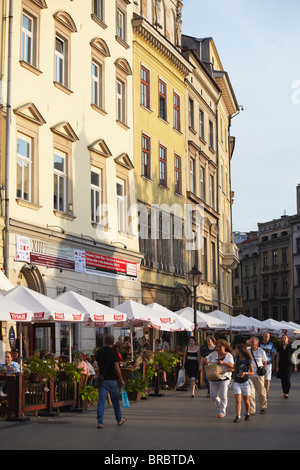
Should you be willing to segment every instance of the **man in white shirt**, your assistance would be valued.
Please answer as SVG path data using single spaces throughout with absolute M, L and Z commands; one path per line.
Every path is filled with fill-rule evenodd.
M 257 373 L 257 369 L 261 367 L 266 368 L 267 364 L 267 357 L 263 349 L 258 347 L 259 341 L 257 337 L 252 337 L 249 342 L 250 347 L 249 350 L 252 356 L 252 362 L 254 369 L 254 375 L 249 377 L 253 385 L 251 389 L 250 404 L 250 414 L 255 414 L 256 409 L 256 405 L 255 392 L 257 393 L 261 408 L 260 414 L 264 414 L 267 408 L 267 395 L 266 390 L 264 384 L 264 376 Z

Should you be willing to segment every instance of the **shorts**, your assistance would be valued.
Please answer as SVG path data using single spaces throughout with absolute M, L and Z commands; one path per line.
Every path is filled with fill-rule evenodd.
M 266 368 L 266 372 L 265 377 L 264 375 L 265 380 L 269 380 L 270 382 L 272 375 L 272 364 L 267 364 Z
M 249 380 L 245 381 L 247 382 L 241 383 L 234 382 L 233 387 L 233 389 L 234 395 L 241 394 L 244 396 L 250 396 L 251 394 L 251 388 L 252 386 L 250 381 Z

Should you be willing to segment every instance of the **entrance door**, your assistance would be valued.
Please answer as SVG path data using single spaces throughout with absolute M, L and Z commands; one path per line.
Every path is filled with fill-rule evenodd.
M 51 353 L 55 353 L 55 324 L 34 324 L 33 329 L 33 348 L 34 352 L 39 352 L 45 350 Z

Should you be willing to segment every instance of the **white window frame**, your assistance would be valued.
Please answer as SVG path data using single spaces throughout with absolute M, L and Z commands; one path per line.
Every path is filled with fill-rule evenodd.
M 126 13 L 118 7 L 117 8 L 117 35 L 122 41 L 126 42 Z
M 100 169 L 93 167 L 91 169 L 91 221 L 94 223 L 100 223 L 102 215 L 102 209 L 101 211 L 102 201 L 102 173 L 101 169 Z M 97 174 L 99 180 L 99 184 L 97 185 L 92 183 L 92 173 Z M 98 202 L 97 199 L 97 195 L 98 197 Z
M 56 156 L 62 158 L 64 167 L 63 172 L 55 168 L 55 160 L 53 165 L 54 171 L 54 197 L 56 188 L 56 195 L 57 199 L 56 204 L 53 199 L 54 209 L 61 212 L 66 212 L 66 208 L 67 200 L 66 202 L 67 190 L 67 174 L 66 170 L 67 166 L 67 154 L 56 149 L 54 149 L 54 161 Z M 60 193 L 60 181 L 63 181 L 63 191 L 62 198 L 63 204 L 61 208 L 59 202 L 61 194 Z
M 125 180 L 119 178 L 118 177 L 116 181 L 117 203 L 117 207 L 118 227 L 118 231 L 121 232 L 125 233 L 127 229 L 127 224 L 126 220 L 127 216 L 126 190 L 126 184 Z M 122 189 L 122 195 L 118 195 L 118 184 Z
M 20 162 L 21 174 L 21 194 L 16 196 L 22 200 L 31 201 L 31 190 L 32 168 L 32 152 L 33 144 L 31 138 L 24 135 L 25 134 L 17 133 L 17 166 Z M 18 152 L 18 141 L 21 140 L 27 144 L 29 149 L 29 155 L 30 156 L 26 157 Z M 25 179 L 24 170 L 26 165 L 28 165 L 28 198 L 24 198 L 25 190 Z M 18 177 L 17 182 L 18 184 Z
M 104 3 L 103 5 L 104 0 L 93 0 L 93 14 L 102 21 L 103 21 L 104 17 Z
M 63 38 L 58 35 L 56 35 L 55 40 L 55 81 L 60 84 L 64 86 L 66 86 L 66 58 L 67 44 L 67 40 Z M 59 41 L 63 46 L 63 51 L 62 53 L 58 51 L 56 47 L 57 41 Z M 59 71 L 62 70 L 62 76 L 60 80 Z M 59 63 L 61 65 L 58 67 Z
M 101 107 L 101 87 L 102 73 L 102 69 L 101 65 L 94 60 L 92 60 L 92 104 L 98 107 Z M 94 74 L 94 68 L 98 71 L 98 76 Z
M 124 110 L 125 104 L 124 97 L 125 89 L 125 85 L 121 80 L 117 79 L 116 82 L 116 90 L 117 110 L 117 120 L 118 120 L 124 123 L 125 121 L 125 108 Z M 119 89 L 120 86 L 120 91 Z
M 31 65 L 35 65 L 34 52 L 34 46 L 35 36 L 34 32 L 35 24 L 35 20 L 32 16 L 27 13 L 23 11 L 22 16 L 22 37 L 21 56 L 21 60 Z M 30 21 L 31 25 L 31 31 L 26 28 L 23 24 L 23 18 L 25 17 Z M 30 55 L 30 58 L 27 56 Z

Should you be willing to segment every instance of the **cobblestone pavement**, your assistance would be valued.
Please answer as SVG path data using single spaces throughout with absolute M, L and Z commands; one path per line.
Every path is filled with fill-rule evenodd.
M 154 397 L 138 402 L 131 402 L 131 406 L 125 412 L 128 419 L 124 426 L 117 427 L 112 407 L 107 407 L 105 412 L 104 429 L 96 430 L 96 403 L 85 412 L 60 413 L 56 418 L 31 416 L 29 421 L 22 423 L 0 421 L 0 450 L 103 450 L 102 455 L 111 458 L 113 451 L 124 451 L 145 450 L 145 455 L 151 451 L 172 451 L 176 453 L 189 451 L 216 450 L 300 450 L 300 372 L 292 375 L 292 386 L 289 399 L 283 400 L 280 381 L 274 377 L 272 378 L 267 413 L 263 415 L 258 414 L 251 417 L 249 422 L 232 423 L 235 416 L 235 406 L 232 388 L 229 389 L 229 403 L 225 419 L 217 419 L 217 411 L 210 398 L 206 398 L 206 389 L 197 390 L 195 398 L 191 398 L 189 392 L 165 391 L 164 397 Z

